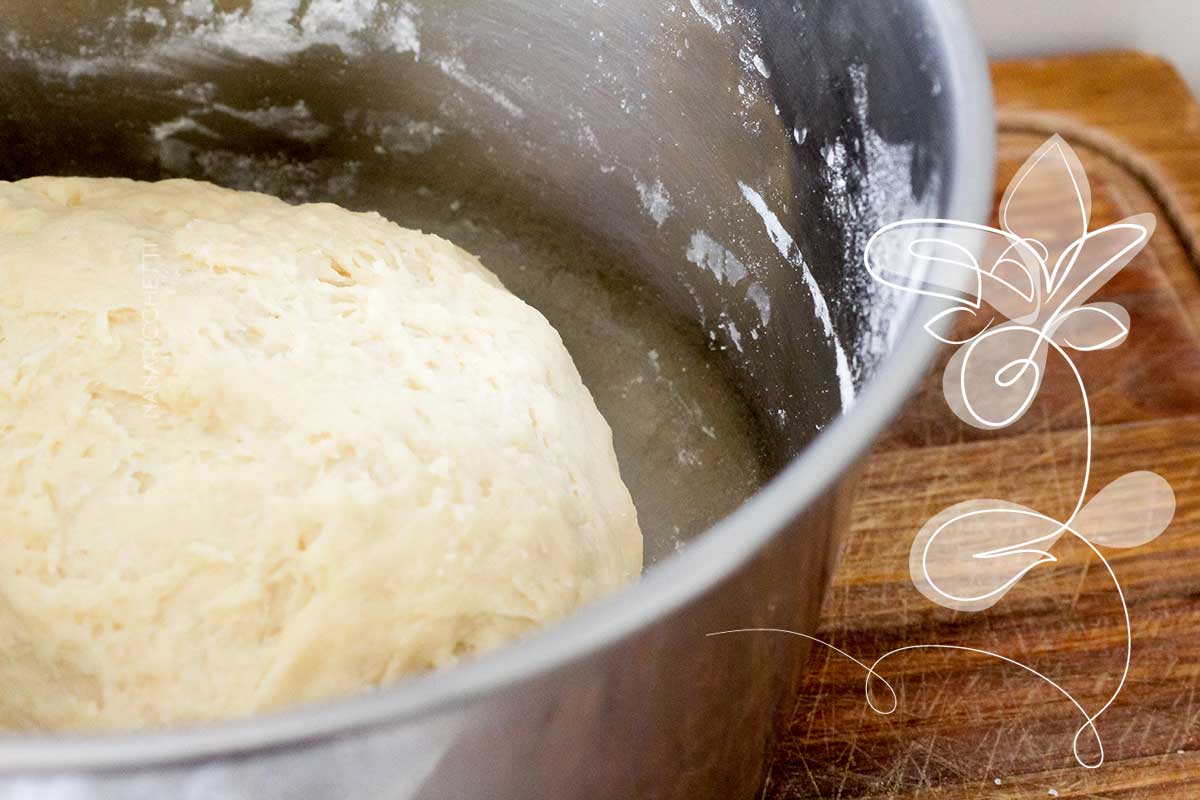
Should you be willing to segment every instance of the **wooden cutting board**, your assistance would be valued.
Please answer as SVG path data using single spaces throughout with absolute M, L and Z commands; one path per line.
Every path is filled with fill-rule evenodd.
M 764 797 L 775 798 L 1200 798 L 1200 370 L 1200 108 L 1169 64 L 1134 52 L 997 63 L 992 70 L 1000 121 L 998 192 L 1022 163 L 1051 133 L 1059 133 L 1078 151 L 1091 181 L 1094 228 L 1140 212 L 1156 213 L 1159 225 L 1148 247 L 1095 298 L 1121 303 L 1131 314 L 1131 336 L 1123 346 L 1075 358 L 1091 399 L 1095 428 L 1094 490 L 1130 470 L 1155 470 L 1171 483 L 1178 499 L 1174 522 L 1160 538 L 1138 549 L 1107 552 L 1127 597 L 1133 632 L 1132 665 L 1124 691 L 1098 722 L 1106 759 L 1098 770 L 1076 765 L 1071 739 L 1083 720 L 1072 704 L 1036 677 L 1004 663 L 954 651 L 914 651 L 891 658 L 882 671 L 900 696 L 899 709 L 880 717 L 864 702 L 864 670 L 824 648 L 813 647 L 808 679 L 774 759 Z M 942 397 L 940 364 L 908 410 L 869 459 L 824 613 L 820 637 L 868 663 L 892 648 L 918 644 L 957 644 L 995 651 L 1023 661 L 1058 682 L 1090 710 L 1104 703 L 1119 681 L 1125 653 L 1121 607 L 1100 561 L 1077 541 L 1056 544 L 1057 563 L 1039 567 L 989 611 L 963 614 L 934 606 L 915 590 L 908 576 L 908 553 L 915 532 L 934 514 L 959 500 L 1001 497 L 1065 519 L 1073 504 L 1083 466 L 1084 424 L 1078 389 L 1066 368 L 1051 368 L 1036 403 L 1021 422 L 996 434 L 976 431 L 953 418 Z

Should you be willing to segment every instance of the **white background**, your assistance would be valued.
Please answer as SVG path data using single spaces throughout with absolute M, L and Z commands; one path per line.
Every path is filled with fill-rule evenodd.
M 991 57 L 1016 57 L 1101 49 L 1137 49 L 1165 57 L 1184 75 L 1194 92 L 1200 95 L 1200 0 L 965 0 Z

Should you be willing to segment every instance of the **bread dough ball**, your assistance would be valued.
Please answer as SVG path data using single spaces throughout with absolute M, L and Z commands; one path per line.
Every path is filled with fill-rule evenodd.
M 292 206 L 272 197 L 183 180 L 145 183 L 114 179 L 40 178 L 0 184 L 0 726 L 12 729 L 128 728 L 231 715 L 373 687 L 409 672 L 437 667 L 520 636 L 633 578 L 641 568 L 642 542 L 630 496 L 620 479 L 609 430 L 555 331 L 541 315 L 508 292 L 474 257 L 444 240 L 328 204 Z

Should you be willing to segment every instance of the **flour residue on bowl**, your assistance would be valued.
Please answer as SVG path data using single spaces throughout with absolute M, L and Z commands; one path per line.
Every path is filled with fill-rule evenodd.
M 671 199 L 661 179 L 657 179 L 649 184 L 638 181 L 635 186 L 641 204 L 643 208 L 659 228 L 667 220 L 673 209 Z
M 401 5 L 401 13 L 394 16 L 390 28 L 389 40 L 396 52 L 412 52 L 415 59 L 420 60 L 421 43 L 416 21 L 418 13 L 417 9 L 409 2 Z
M 711 272 L 720 283 L 736 286 L 749 275 L 744 264 L 727 248 L 704 231 L 696 231 L 692 235 L 685 255 L 690 262 Z
M 736 287 L 750 278 L 750 269 L 728 247 L 715 239 L 707 231 L 699 230 L 691 234 L 685 254 L 688 261 L 712 274 L 719 284 Z M 749 328 L 748 333 L 751 339 L 757 340 L 770 321 L 771 315 L 770 299 L 764 287 L 750 280 L 746 285 L 745 297 L 758 311 L 759 325 Z M 742 351 L 741 332 L 732 322 L 727 311 L 722 311 L 717 327 L 721 329 L 737 350 Z
M 761 218 L 769 238 L 781 256 L 797 269 L 812 299 L 815 314 L 824 333 L 834 348 L 835 362 L 842 407 L 845 412 L 853 405 L 855 394 L 855 385 L 846 351 L 835 329 L 831 313 L 822 291 L 797 244 L 761 195 L 747 184 L 738 182 L 743 196 Z
M 354 183 L 360 164 L 332 159 L 298 160 L 270 151 L 247 153 L 226 148 L 226 135 L 231 132 L 231 125 L 248 125 L 259 131 L 306 145 L 314 145 L 328 140 L 336 134 L 334 126 L 317 120 L 308 105 L 301 99 L 290 105 L 265 105 L 243 109 L 212 100 L 212 93 L 203 90 L 203 85 L 191 84 L 183 93 L 191 106 L 179 117 L 151 125 L 150 137 L 157 162 L 163 170 L 173 175 L 198 177 L 238 188 L 267 192 L 298 203 L 326 195 L 347 196 Z M 377 131 L 380 141 L 394 144 L 395 137 L 390 129 Z M 413 136 L 420 142 L 420 130 Z
M 724 26 L 720 10 L 716 11 L 710 10 L 706 5 L 707 2 L 715 2 L 715 0 L 690 0 L 690 4 L 695 13 L 710 27 L 717 33 L 721 32 Z
M 157 142 L 163 142 L 181 133 L 192 132 L 215 138 L 217 134 L 191 117 L 185 115 L 178 118 L 154 125 L 151 129 L 151 136 Z
M 852 145 L 862 151 L 862 158 L 851 158 L 851 143 L 839 140 L 824 145 L 821 152 L 825 165 L 825 175 L 829 188 L 823 201 L 833 215 L 852 222 L 843 241 L 844 257 L 848 265 L 861 266 L 861 255 L 870 236 L 883 225 L 899 220 L 931 216 L 939 185 L 938 174 L 933 174 L 921 197 L 916 195 L 913 183 L 914 145 L 910 142 L 888 142 L 871 126 L 868 113 L 867 70 L 862 66 L 854 66 L 848 73 L 853 94 L 853 116 L 863 137 Z M 862 374 L 894 345 L 915 300 L 914 296 L 890 290 L 871 280 L 863 267 L 850 275 L 847 287 L 862 300 L 859 305 L 866 318 L 866 333 L 853 354 L 855 373 Z
M 771 309 L 769 297 L 763 287 L 755 283 L 751 283 L 747 289 L 747 297 L 757 308 L 759 312 L 761 323 L 764 327 L 769 324 L 771 316 Z
M 369 110 L 349 112 L 345 115 L 344 123 L 347 130 L 359 130 L 376 142 L 375 149 L 376 154 L 409 155 L 422 155 L 432 150 L 447 131 L 441 124 L 434 120 L 416 119 L 402 112 Z
M 369 50 L 420 55 L 419 9 L 409 1 L 395 4 L 377 0 L 255 0 L 244 7 L 226 11 L 213 0 L 183 0 L 172 8 L 132 7 L 107 19 L 103 27 L 108 44 L 103 54 L 84 44 L 75 52 L 51 53 L 12 30 L 0 42 L 6 56 L 35 65 L 42 74 L 72 80 L 82 76 L 134 71 L 170 74 L 192 63 L 210 61 L 215 52 L 282 64 L 305 50 L 320 45 L 333 47 L 348 55 L 361 55 Z M 149 39 L 135 29 L 147 25 L 157 30 Z
M 378 0 L 263 0 L 255 0 L 247 8 L 221 12 L 212 0 L 185 0 L 180 7 L 182 15 L 196 23 L 189 35 L 195 42 L 270 61 L 283 60 L 316 45 L 331 45 L 349 54 L 362 52 L 364 39 L 370 34 L 377 46 L 419 56 L 418 10 L 409 2 L 393 7 Z
M 237 109 L 221 103 L 212 103 L 211 110 L 248 123 L 262 130 L 277 133 L 291 139 L 311 144 L 327 139 L 333 132 L 333 127 L 315 120 L 311 111 L 302 99 L 291 105 L 271 105 L 249 109 Z
M 521 118 L 525 116 L 524 110 L 519 106 L 504 92 L 492 85 L 471 75 L 467 70 L 465 63 L 461 59 L 453 57 L 440 57 L 434 62 L 442 72 L 465 88 L 482 95 L 500 107 L 514 118 Z
M 333 202 L 347 204 L 357 196 L 361 162 L 336 159 L 319 159 L 300 162 L 279 155 L 239 153 L 223 149 L 204 149 L 193 153 L 189 167 L 196 177 L 231 188 L 271 194 L 293 203 L 316 202 Z

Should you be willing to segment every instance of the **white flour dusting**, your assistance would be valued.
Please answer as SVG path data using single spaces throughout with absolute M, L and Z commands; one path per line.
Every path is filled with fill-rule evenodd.
M 223 13 L 216 12 L 212 3 L 191 2 L 185 9 L 185 13 L 201 21 L 193 32 L 193 38 L 204 44 L 271 61 L 280 61 L 319 42 L 309 39 L 303 27 L 303 18 L 299 26 L 292 22 L 299 9 L 301 0 L 257 0 L 247 8 Z M 350 6 L 336 29 L 321 37 L 325 42 L 332 38 L 341 39 L 351 30 L 366 25 L 367 20 L 361 17 L 361 6 Z
M 831 212 L 840 218 L 852 221 L 844 247 L 847 263 L 859 258 L 868 238 L 883 225 L 901 218 L 928 217 L 933 211 L 931 204 L 937 195 L 937 176 L 925 187 L 924 200 L 915 197 L 912 183 L 913 145 L 905 142 L 888 143 L 869 125 L 866 69 L 858 65 L 849 70 L 853 91 L 855 116 L 863 133 L 861 162 L 852 159 L 846 144 L 838 140 L 822 149 L 826 167 L 826 178 L 830 186 L 825 201 Z M 855 356 L 860 370 L 893 346 L 916 297 L 887 290 L 868 278 L 863 278 L 861 286 L 855 288 L 856 293 L 865 294 L 863 306 L 867 312 L 866 328 L 868 334 L 857 349 Z M 852 194 L 850 186 L 858 187 Z
M 162 142 L 182 132 L 197 132 L 214 138 L 218 135 L 210 129 L 188 116 L 182 116 L 175 119 L 155 125 L 151 130 L 152 138 L 157 142 Z
M 845 197 L 848 184 L 848 162 L 845 144 L 841 141 L 836 141 L 831 144 L 822 147 L 822 156 L 826 164 L 831 193 L 836 197 Z
M 403 3 L 401 7 L 401 12 L 394 17 L 391 24 L 389 38 L 394 50 L 401 53 L 411 52 L 416 60 L 420 60 L 420 38 L 416 20 L 419 13 L 418 9 L 410 3 Z
M 420 48 L 414 7 L 405 3 L 398 9 L 388 9 L 377 0 L 311 0 L 306 4 L 300 0 L 256 0 L 246 8 L 225 12 L 216 11 L 211 0 L 187 0 L 181 8 L 183 15 L 199 22 L 190 35 L 198 43 L 230 50 L 244 56 L 279 62 L 315 45 L 330 45 L 350 54 L 361 53 L 365 36 L 373 31 L 386 31 L 387 37 L 375 44 L 418 56 Z M 381 17 L 388 10 L 394 15 L 385 25 Z
M 202 178 L 232 188 L 272 194 L 294 203 L 318 201 L 345 202 L 355 197 L 361 162 L 336 159 L 321 159 L 300 163 L 281 156 L 261 155 L 250 155 L 222 150 L 204 150 L 194 153 L 194 163 Z
M 822 292 L 797 245 L 775 214 L 770 209 L 761 195 L 744 183 L 739 182 L 742 194 L 762 219 L 768 235 L 780 254 L 799 271 L 813 301 L 815 313 L 826 335 L 834 346 L 836 367 L 843 410 L 848 410 L 854 402 L 855 391 L 853 377 L 845 350 L 834 328 L 830 311 Z
M 172 95 L 195 105 L 206 105 L 212 103 L 217 93 L 217 87 L 215 83 L 209 82 L 189 82 L 171 91 Z
M 96 75 L 132 69 L 150 73 L 165 73 L 164 67 L 150 59 L 122 56 L 85 54 L 75 55 L 59 54 L 47 55 L 43 49 L 11 29 L 1 40 L 0 49 L 7 58 L 33 66 L 42 75 L 73 81 L 81 76 Z
M 764 327 L 768 325 L 771 317 L 771 309 L 769 296 L 763 288 L 757 283 L 751 283 L 747 290 L 747 297 L 758 308 L 761 322 Z
M 733 287 L 738 285 L 748 277 L 748 271 L 744 264 L 727 248 L 704 231 L 695 231 L 691 237 L 685 254 L 689 261 L 713 274 L 718 282 Z M 762 327 L 769 324 L 771 311 L 769 296 L 759 284 L 750 282 L 746 290 L 746 298 L 757 308 Z M 740 333 L 729 321 L 723 321 L 720 325 L 738 350 L 742 350 Z M 757 340 L 759 335 L 757 327 L 748 331 L 751 338 Z
M 246 122 L 258 128 L 280 134 L 292 139 L 312 144 L 326 139 L 333 134 L 333 128 L 316 120 L 303 100 L 299 100 L 293 106 L 270 106 L 248 110 L 236 109 L 221 103 L 215 103 L 211 106 L 212 110 Z
M 657 180 L 652 184 L 636 183 L 636 188 L 643 208 L 659 227 L 668 219 L 673 209 L 670 197 L 661 180 Z
M 725 331 L 728 338 L 738 352 L 743 352 L 743 347 L 741 341 L 741 333 L 730 319 L 723 318 L 719 325 L 720 328 Z
M 395 155 L 400 154 L 419 155 L 431 151 L 442 136 L 446 133 L 446 129 L 431 120 L 417 120 L 396 112 L 367 111 L 364 116 L 363 129 L 366 134 L 379 142 L 378 146 L 385 152 Z
M 145 23 L 163 29 L 166 25 L 166 20 L 161 10 L 153 7 L 147 8 L 132 8 L 127 11 L 126 16 L 129 21 Z
M 577 141 L 580 146 L 588 148 L 597 153 L 604 153 L 603 149 L 594 130 L 588 124 L 582 124 L 579 130 Z
M 180 11 L 184 16 L 195 19 L 200 19 L 210 14 L 213 10 L 213 4 L 212 0 L 183 0 L 180 6 Z
M 526 112 L 500 90 L 472 76 L 467 72 L 465 64 L 461 59 L 449 57 L 436 58 L 435 63 L 442 72 L 466 88 L 479 93 L 491 100 L 515 118 L 523 118 Z
M 349 55 L 360 55 L 368 49 L 420 54 L 417 8 L 407 2 L 395 7 L 377 0 L 256 0 L 242 8 L 223 12 L 213 0 L 183 0 L 175 9 L 164 12 L 161 8 L 131 8 L 109 20 L 110 36 L 123 52 L 119 55 L 96 55 L 91 53 L 44 55 L 39 48 L 11 31 L 5 40 L 6 51 L 23 61 L 33 63 L 44 73 L 72 79 L 85 75 L 130 71 L 167 73 L 177 71 L 178 63 L 196 59 L 207 51 L 222 50 L 244 57 L 282 63 L 310 47 L 321 45 L 332 46 Z M 147 41 L 129 30 L 137 25 L 149 25 L 159 30 Z
M 690 4 L 697 15 L 701 17 L 715 32 L 721 32 L 723 28 L 723 23 L 719 14 L 711 11 L 704 7 L 701 0 L 690 0 Z
M 711 272 L 719 282 L 735 286 L 748 276 L 748 272 L 743 263 L 722 244 L 703 231 L 696 231 L 691 237 L 685 256 L 690 262 Z
M 302 43 L 331 44 L 345 51 L 352 51 L 356 45 L 354 37 L 368 28 L 377 9 L 377 0 L 311 0 L 299 22 Z

